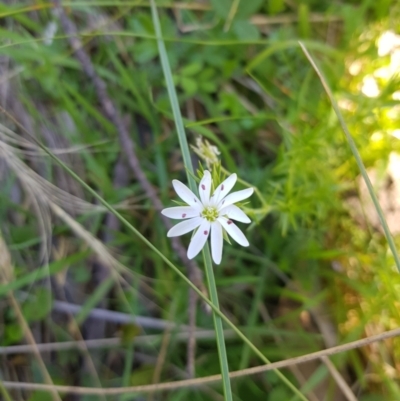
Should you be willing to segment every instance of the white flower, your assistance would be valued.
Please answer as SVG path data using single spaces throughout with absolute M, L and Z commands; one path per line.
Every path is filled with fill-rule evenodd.
M 209 171 L 205 170 L 199 185 L 200 200 L 187 186 L 177 180 L 172 181 L 175 190 L 178 195 L 189 206 L 180 206 L 163 209 L 161 213 L 169 218 L 183 220 L 168 231 L 167 236 L 172 237 L 183 235 L 193 230 L 197 229 L 192 238 L 188 250 L 187 255 L 189 259 L 193 258 L 201 251 L 205 244 L 211 231 L 211 246 L 212 258 L 216 264 L 220 264 L 222 256 L 223 242 L 223 229 L 238 243 L 243 246 L 249 246 L 249 243 L 242 231 L 232 222 L 232 219 L 244 223 L 250 223 L 251 221 L 245 213 L 238 207 L 233 204 L 243 200 L 251 196 L 254 190 L 250 188 L 228 194 L 231 190 L 236 182 L 237 178 L 236 173 L 231 175 L 217 187 L 211 197 L 212 179 Z

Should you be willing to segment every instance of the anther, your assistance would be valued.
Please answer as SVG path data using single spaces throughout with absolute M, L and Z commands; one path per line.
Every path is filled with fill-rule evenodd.
M 233 221 L 229 220 L 227 222 L 228 225 L 232 224 L 232 222 Z
M 224 185 L 221 186 L 221 191 L 225 190 L 224 189 Z
M 204 191 L 206 188 L 204 184 L 201 185 L 201 186 Z
M 182 218 L 185 218 L 186 216 L 185 212 L 183 215 L 182 213 Z
M 208 233 L 208 231 L 206 229 L 204 232 L 204 235 L 207 235 Z

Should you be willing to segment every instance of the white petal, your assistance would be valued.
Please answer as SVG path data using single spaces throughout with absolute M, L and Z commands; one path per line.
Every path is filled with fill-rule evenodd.
M 227 219 L 223 217 L 219 217 L 218 220 L 222 225 L 223 227 L 234 240 L 239 244 L 246 247 L 249 246 L 249 243 L 242 231 L 230 220 Z
M 217 221 L 215 221 L 211 226 L 211 249 L 212 257 L 215 263 L 218 265 L 220 264 L 222 258 L 223 242 L 223 235 L 222 228 L 221 224 Z
M 203 205 L 207 205 L 209 202 L 211 189 L 212 181 L 211 175 L 209 171 L 205 170 L 202 178 L 199 185 L 199 192 L 200 198 L 203 204 Z
M 188 248 L 187 255 L 189 259 L 192 259 L 201 251 L 205 244 L 209 235 L 210 229 L 210 222 L 202 218 L 202 222 L 200 226 L 192 238 Z
M 245 223 L 250 223 L 251 221 L 249 217 L 238 207 L 234 205 L 230 205 L 220 210 L 220 212 L 219 212 L 221 216 L 226 216 L 230 219 Z
M 232 193 L 227 196 L 219 202 L 218 207 L 220 210 L 235 203 L 243 200 L 248 198 L 249 197 L 253 194 L 254 190 L 253 188 L 248 188 L 243 190 Z
M 173 180 L 172 183 L 175 190 L 178 196 L 185 202 L 189 205 L 196 208 L 196 209 L 201 210 L 202 206 L 200 201 L 194 193 L 185 185 L 179 181 L 177 180 Z
M 216 205 L 220 201 L 229 193 L 235 184 L 237 179 L 237 175 L 235 173 L 231 175 L 220 184 L 215 190 L 211 199 L 214 205 L 215 204 Z
M 168 237 L 174 237 L 182 235 L 187 233 L 193 230 L 199 226 L 201 225 L 204 220 L 204 219 L 200 217 L 196 217 L 191 219 L 182 221 L 170 229 L 167 234 Z
M 177 207 L 173 207 L 167 208 L 162 210 L 161 213 L 165 216 L 172 219 L 186 219 L 195 217 L 199 217 L 199 211 L 194 208 L 190 206 L 179 206 Z

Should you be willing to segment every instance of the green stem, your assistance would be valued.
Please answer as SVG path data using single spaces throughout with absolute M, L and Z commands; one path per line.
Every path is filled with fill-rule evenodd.
M 153 22 L 155 30 L 157 43 L 159 51 L 162 68 L 163 70 L 173 115 L 181 150 L 184 164 L 186 169 L 189 186 L 191 190 L 195 193 L 197 192 L 196 183 L 193 177 L 194 176 L 194 172 L 191 160 L 191 157 L 183 122 L 182 116 L 180 111 L 180 107 L 173 80 L 173 78 L 163 38 L 156 6 L 154 0 L 151 0 L 151 7 Z
M 229 368 L 227 358 L 223 329 L 222 320 L 219 314 L 213 313 L 213 317 L 216 334 L 216 338 L 219 358 L 221 367 L 221 372 L 224 392 L 225 400 L 232 401 L 232 394 L 229 373 Z M 211 302 L 219 309 L 219 305 L 218 296 L 212 263 L 208 244 L 207 242 L 203 250 L 203 257 Z

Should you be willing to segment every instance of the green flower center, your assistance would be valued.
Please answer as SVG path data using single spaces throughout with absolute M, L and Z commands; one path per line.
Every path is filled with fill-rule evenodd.
M 202 217 L 209 221 L 210 222 L 214 222 L 219 216 L 219 214 L 217 208 L 213 206 L 208 206 L 207 208 L 206 206 L 202 212 Z

